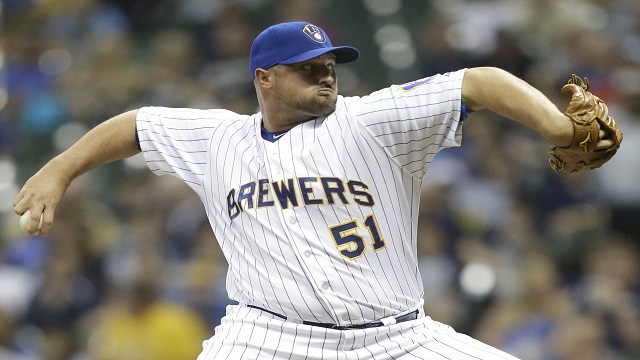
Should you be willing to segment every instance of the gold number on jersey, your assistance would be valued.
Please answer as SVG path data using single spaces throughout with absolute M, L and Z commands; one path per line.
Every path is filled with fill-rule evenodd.
M 330 232 L 336 244 L 337 250 L 345 257 L 351 259 L 355 259 L 361 256 L 364 252 L 366 245 L 364 238 L 357 232 L 359 225 L 357 219 L 353 220 L 329 227 Z M 369 232 L 371 238 L 374 251 L 384 248 L 386 245 L 384 238 L 381 236 L 375 216 L 372 214 L 366 217 L 364 221 L 364 226 Z

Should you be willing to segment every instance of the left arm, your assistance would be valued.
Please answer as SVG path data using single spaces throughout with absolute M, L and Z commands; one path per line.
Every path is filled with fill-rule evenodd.
M 571 120 L 560 111 L 545 95 L 522 80 L 501 69 L 489 67 L 469 68 L 465 74 L 462 85 L 462 98 L 466 106 L 470 110 L 488 109 L 502 116 L 516 121 L 531 129 L 551 144 L 561 147 L 571 146 L 574 130 Z

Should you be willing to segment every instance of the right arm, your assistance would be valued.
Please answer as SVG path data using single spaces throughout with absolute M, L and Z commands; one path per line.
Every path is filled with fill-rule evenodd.
M 468 109 L 475 110 L 488 109 L 508 119 L 514 120 L 531 129 L 551 144 L 562 147 L 569 146 L 572 142 L 574 129 L 571 120 L 566 116 L 542 93 L 524 81 L 501 69 L 489 67 L 480 67 L 466 70 L 462 88 L 462 94 L 463 100 Z
M 27 181 L 14 200 L 14 212 L 20 214 L 31 208 L 31 219 L 28 234 L 35 234 L 40 215 L 44 213 L 44 219 L 40 235 L 46 235 L 50 230 L 53 222 L 55 209 L 71 182 L 77 177 L 97 166 L 132 156 L 140 152 L 136 142 L 136 118 L 137 110 L 132 110 L 116 116 L 100 124 L 91 130 L 68 149 L 52 159 Z

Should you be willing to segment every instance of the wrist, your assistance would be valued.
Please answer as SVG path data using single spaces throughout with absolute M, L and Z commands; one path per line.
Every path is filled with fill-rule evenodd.
M 70 184 L 73 179 L 81 174 L 81 171 L 78 167 L 79 162 L 78 159 L 72 159 L 68 154 L 63 153 L 53 158 L 49 163 L 44 166 L 42 170 L 47 172 L 51 176 L 56 178 L 63 183 Z
M 574 133 L 574 127 L 572 121 L 565 115 L 560 113 L 560 114 L 554 122 L 556 125 L 550 134 L 547 140 L 552 144 L 559 147 L 569 147 L 573 143 Z

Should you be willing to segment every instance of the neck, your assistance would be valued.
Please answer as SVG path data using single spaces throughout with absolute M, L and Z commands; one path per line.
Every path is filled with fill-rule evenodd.
M 256 85 L 256 90 L 264 128 L 266 131 L 273 132 L 287 131 L 300 124 L 317 118 L 319 115 L 312 113 L 291 105 L 285 101 L 283 101 L 269 91 L 264 90 Z
M 273 132 L 277 132 L 286 131 L 302 123 L 312 120 L 316 118 L 316 116 L 308 114 L 296 113 L 290 112 L 284 112 L 280 113 L 276 116 L 266 111 L 261 111 L 262 115 L 262 125 L 266 131 Z

